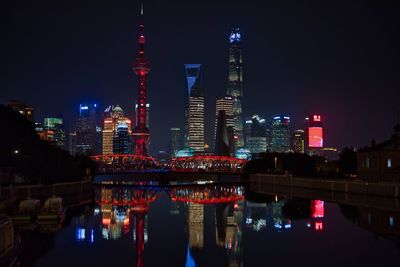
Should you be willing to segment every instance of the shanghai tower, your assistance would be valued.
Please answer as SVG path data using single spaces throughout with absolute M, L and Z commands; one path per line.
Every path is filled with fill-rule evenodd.
M 138 77 L 138 86 L 137 103 L 136 122 L 136 126 L 133 130 L 132 137 L 133 135 L 134 147 L 133 152 L 137 155 L 144 156 L 148 156 L 148 147 L 150 135 L 149 129 L 148 129 L 146 124 L 146 120 L 147 90 L 147 75 L 150 70 L 150 65 L 148 61 L 145 56 L 144 49 L 145 41 L 144 30 L 143 9 L 142 5 L 141 10 L 139 29 L 139 34 L 138 39 L 139 47 L 139 51 L 135 61 L 134 62 L 132 68 L 134 72 Z
M 234 131 L 236 147 L 239 148 L 244 147 L 243 125 L 242 108 L 243 75 L 242 59 L 241 38 L 241 34 L 239 28 L 233 28 L 229 36 L 229 68 L 228 79 L 227 94 L 233 98 L 233 109 Z

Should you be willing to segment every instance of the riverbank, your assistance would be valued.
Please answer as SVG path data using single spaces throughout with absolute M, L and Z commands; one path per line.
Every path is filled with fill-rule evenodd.
M 23 199 L 29 198 L 38 199 L 43 201 L 52 196 L 58 196 L 63 198 L 64 205 L 67 207 L 70 207 L 90 202 L 92 199 L 92 183 L 90 179 L 86 179 L 81 181 L 75 182 L 70 182 L 58 183 L 46 185 L 27 185 L 3 187 L 0 191 L 0 199 L 3 199 L 0 203 L 0 210 L 4 210 L 14 205 Z
M 247 179 L 249 183 L 249 190 L 254 193 L 268 195 L 284 195 L 290 198 L 299 197 L 310 199 L 322 199 L 327 201 L 360 206 L 378 207 L 380 208 L 385 207 L 389 209 L 400 209 L 399 190 L 400 184 L 388 183 L 369 183 L 361 181 L 343 180 L 336 180 L 312 178 L 304 178 L 281 175 L 257 174 L 250 174 Z

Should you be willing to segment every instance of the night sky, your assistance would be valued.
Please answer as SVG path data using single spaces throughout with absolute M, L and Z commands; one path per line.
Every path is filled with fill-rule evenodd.
M 259 114 L 269 119 L 276 114 L 286 114 L 292 117 L 292 129 L 302 127 L 304 118 L 309 113 L 319 113 L 323 116 L 326 135 L 325 146 L 342 148 L 347 145 L 362 146 L 369 144 L 373 137 L 379 142 L 390 137 L 400 105 L 400 9 L 395 7 L 395 1 L 385 2 L 348 1 L 327 3 L 292 1 L 144 1 L 145 17 L 146 53 L 152 67 L 148 80 L 148 98 L 152 107 L 150 124 L 152 152 L 168 147 L 170 127 L 184 127 L 185 92 L 184 63 L 201 63 L 203 67 L 203 88 L 206 99 L 206 142 L 212 142 L 216 96 L 225 94 L 227 82 L 228 35 L 232 27 L 240 27 L 243 38 L 244 81 L 243 103 L 244 115 Z M 137 36 L 140 1 L 22 1 L 0 3 L 1 41 L 0 104 L 12 98 L 27 102 L 36 108 L 36 120 L 41 121 L 44 116 L 52 116 L 61 112 L 71 126 L 77 115 L 79 102 L 93 101 L 104 107 L 111 104 L 120 104 L 127 114 L 133 117 L 138 78 L 129 69 L 137 54 Z

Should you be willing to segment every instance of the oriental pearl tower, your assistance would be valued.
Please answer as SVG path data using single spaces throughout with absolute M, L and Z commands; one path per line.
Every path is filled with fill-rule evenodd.
M 144 49 L 145 41 L 144 30 L 143 7 L 143 3 L 141 7 L 139 29 L 139 34 L 138 38 L 139 48 L 138 54 L 132 66 L 133 71 L 138 77 L 138 88 L 137 103 L 138 105 L 136 115 L 136 120 L 137 122 L 132 134 L 134 143 L 133 154 L 140 156 L 148 156 L 148 147 L 150 136 L 149 130 L 146 125 L 146 115 L 147 93 L 147 75 L 150 70 L 150 65 L 148 61 L 145 57 Z

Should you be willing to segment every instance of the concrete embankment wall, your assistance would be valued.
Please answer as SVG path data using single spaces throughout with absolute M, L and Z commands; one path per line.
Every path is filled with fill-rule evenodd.
M 302 178 L 280 175 L 256 174 L 251 174 L 249 177 L 249 190 L 256 193 L 268 195 L 284 195 L 290 198 L 297 197 L 312 199 L 318 199 L 351 205 L 377 207 L 391 209 L 400 209 L 400 200 L 399 195 L 400 185 L 391 183 L 368 183 L 360 181 L 336 180 L 309 178 Z
M 86 180 L 75 182 L 58 183 L 50 185 L 29 185 L 6 187 L 1 188 L 1 196 L 7 196 L 11 199 L 12 198 L 16 201 L 30 197 L 30 198 L 39 199 L 43 201 L 52 196 L 57 196 L 62 197 L 65 205 L 70 206 L 78 205 L 82 203 L 88 202 L 92 200 L 92 183 L 90 179 Z

